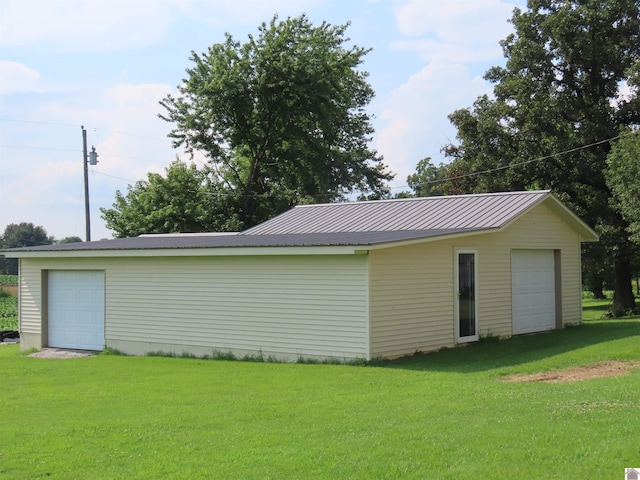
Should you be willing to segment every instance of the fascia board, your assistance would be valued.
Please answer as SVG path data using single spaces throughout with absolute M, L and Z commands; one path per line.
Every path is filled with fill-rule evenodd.
M 120 257 L 193 257 L 230 256 L 255 256 L 310 255 L 352 255 L 358 253 L 363 249 L 356 246 L 301 246 L 299 247 L 252 247 L 196 248 L 150 249 L 91 250 L 47 251 L 6 251 L 2 253 L 8 258 L 89 258 Z
M 495 232 L 500 230 L 500 228 L 484 228 L 482 229 L 472 230 L 464 232 L 451 233 L 420 238 L 415 239 L 383 243 L 367 246 L 366 247 L 367 250 L 380 250 L 390 248 L 400 247 L 439 241 L 471 236 L 485 234 Z

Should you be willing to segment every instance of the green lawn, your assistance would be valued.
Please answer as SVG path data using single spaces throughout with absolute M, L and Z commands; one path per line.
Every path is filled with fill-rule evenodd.
M 607 318 L 606 315 L 611 308 L 612 304 L 612 299 L 582 299 L 582 305 L 583 321 L 600 320 Z
M 21 356 L 16 346 L 0 346 L 0 367 L 3 377 L 0 405 L 3 416 L 0 426 L 0 477 L 15 479 L 146 479 L 185 478 L 258 479 L 539 478 L 621 478 L 625 467 L 637 466 L 640 459 L 640 397 L 640 367 L 623 376 L 568 383 L 504 383 L 507 374 L 544 371 L 608 360 L 640 360 L 640 319 L 587 322 L 584 326 L 502 341 L 485 340 L 471 346 L 369 366 L 280 364 L 105 355 L 85 359 L 49 360 Z

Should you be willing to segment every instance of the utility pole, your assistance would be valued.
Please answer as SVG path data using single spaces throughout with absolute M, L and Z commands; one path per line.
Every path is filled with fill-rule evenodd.
M 86 233 L 86 241 L 91 241 L 90 215 L 89 198 L 88 168 L 88 163 L 87 142 L 86 131 L 82 125 L 81 127 L 82 131 L 83 143 L 83 158 L 84 180 L 85 209 Z
M 84 181 L 85 207 L 86 231 L 86 241 L 91 241 L 90 215 L 89 198 L 88 168 L 88 164 L 96 165 L 98 155 L 95 150 L 95 147 L 92 146 L 92 151 L 88 154 L 86 132 L 85 127 L 81 125 L 83 141 L 83 159 Z

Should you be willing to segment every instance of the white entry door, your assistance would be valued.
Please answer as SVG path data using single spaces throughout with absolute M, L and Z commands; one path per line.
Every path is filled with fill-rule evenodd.
M 520 334 L 544 331 L 554 329 L 556 324 L 555 277 L 555 263 L 553 250 L 512 250 L 512 304 L 513 334 Z
M 101 350 L 105 348 L 104 317 L 105 306 L 104 301 L 105 293 L 104 271 L 49 271 L 48 276 L 48 345 L 52 347 L 94 350 Z
M 456 324 L 456 336 L 459 343 L 478 340 L 478 326 L 476 293 L 477 289 L 477 261 L 475 251 L 462 251 L 457 251 L 456 276 L 456 289 L 457 293 L 455 302 L 456 308 L 455 312 Z

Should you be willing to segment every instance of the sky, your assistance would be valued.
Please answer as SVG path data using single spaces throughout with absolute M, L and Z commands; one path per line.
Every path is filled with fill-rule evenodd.
M 164 111 L 158 102 L 169 94 L 175 94 L 186 75 L 191 52 L 203 53 L 213 44 L 223 42 L 226 31 L 242 43 L 276 13 L 280 19 L 305 13 L 315 26 L 325 21 L 337 26 L 350 22 L 346 33 L 352 44 L 371 49 L 361 67 L 377 95 L 368 106 L 375 132 L 371 144 L 396 176 L 389 184 L 392 193 L 407 190 L 406 177 L 414 172 L 418 161 L 429 156 L 436 165 L 444 161 L 440 148 L 456 138 L 447 116 L 458 108 L 469 108 L 478 96 L 491 93 L 492 86 L 482 78 L 490 66 L 505 64 L 499 42 L 513 31 L 509 20 L 515 7 L 525 8 L 526 0 L 233 0 L 0 0 L 0 235 L 8 224 L 29 222 L 42 227 L 58 240 L 72 235 L 85 239 L 85 226 L 82 127 L 86 128 L 89 151 L 95 146 L 99 164 L 89 167 L 91 240 L 114 237 L 100 216 L 100 208 L 112 208 L 117 189 L 126 194 L 127 187 L 147 178 L 149 172 L 162 173 L 176 157 L 189 162 L 189 156 L 173 148 L 167 135 L 173 126 L 158 117 Z

